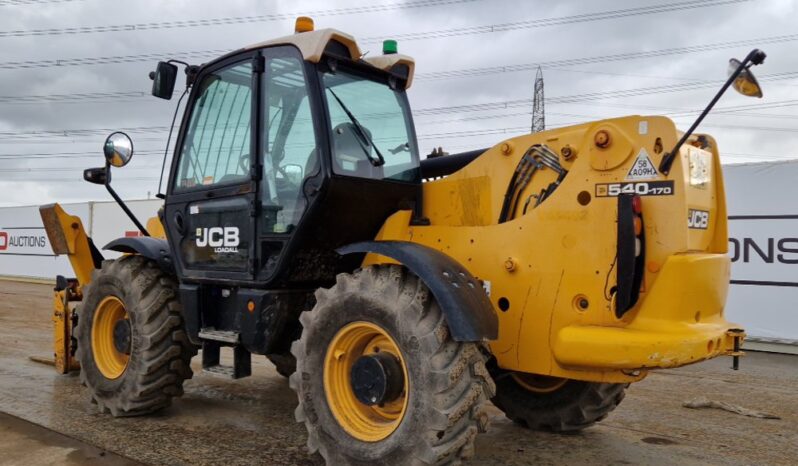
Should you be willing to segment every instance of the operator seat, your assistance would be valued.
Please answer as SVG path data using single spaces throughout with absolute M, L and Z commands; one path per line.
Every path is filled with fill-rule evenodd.
M 333 130 L 333 143 L 334 153 L 332 158 L 333 162 L 334 170 L 337 174 L 341 174 L 363 178 L 376 179 L 383 179 L 383 167 L 376 167 L 367 159 L 357 133 L 357 129 L 353 123 L 347 122 L 337 125 Z M 370 140 L 373 134 L 366 128 L 362 128 Z

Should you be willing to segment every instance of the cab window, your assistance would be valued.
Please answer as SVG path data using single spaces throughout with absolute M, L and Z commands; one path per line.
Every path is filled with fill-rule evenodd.
M 263 135 L 264 144 L 262 198 L 263 214 L 261 231 L 267 233 L 289 233 L 296 227 L 304 212 L 307 203 L 302 187 L 306 178 L 316 174 L 320 169 L 319 159 L 303 61 L 296 56 L 267 59 L 264 80 L 264 99 L 266 99 Z
M 199 84 L 199 94 L 194 103 L 186 135 L 180 153 L 180 158 L 175 186 L 176 193 L 198 187 L 245 182 L 249 174 L 252 126 L 252 63 L 248 61 L 217 70 L 204 76 Z

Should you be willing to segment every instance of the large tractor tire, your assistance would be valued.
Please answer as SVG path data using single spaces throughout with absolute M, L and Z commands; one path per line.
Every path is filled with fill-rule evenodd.
M 78 344 L 76 354 L 81 366 L 80 380 L 89 389 L 92 399 L 102 412 L 109 412 L 116 417 L 141 415 L 154 412 L 169 406 L 172 398 L 183 394 L 183 381 L 192 377 L 190 361 L 197 351 L 189 341 L 183 327 L 181 308 L 176 295 L 177 285 L 173 277 L 163 271 L 153 262 L 140 256 L 131 255 L 115 260 L 104 261 L 101 269 L 94 272 L 92 282 L 87 286 L 79 313 L 76 334 Z
M 581 430 L 603 420 L 623 400 L 627 384 L 597 383 L 505 371 L 497 369 L 492 371 L 497 388 L 496 396 L 491 400 L 510 419 L 518 424 L 531 429 L 559 432 L 568 432 Z
M 476 343 L 453 341 L 439 305 L 423 283 L 400 266 L 371 266 L 350 274 L 340 274 L 333 288 L 317 290 L 315 307 L 301 315 L 302 337 L 291 346 L 297 361 L 297 370 L 290 378 L 290 385 L 298 393 L 297 422 L 304 422 L 308 432 L 308 447 L 311 452 L 319 451 L 329 465 L 393 464 L 434 465 L 459 463 L 473 454 L 473 443 L 477 433 L 487 429 L 486 403 L 496 390 L 485 365 L 485 358 Z

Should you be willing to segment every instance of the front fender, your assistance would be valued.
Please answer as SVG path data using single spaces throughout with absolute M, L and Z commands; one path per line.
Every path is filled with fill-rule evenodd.
M 156 262 L 163 270 L 169 273 L 174 273 L 174 265 L 172 259 L 168 242 L 164 239 L 143 236 L 141 237 L 123 237 L 112 241 L 103 247 L 104 250 L 110 250 L 123 253 L 134 254 L 138 254 Z
M 498 319 L 492 304 L 479 281 L 472 276 L 470 272 L 455 260 L 440 251 L 419 244 L 400 241 L 365 241 L 338 248 L 337 252 L 342 255 L 357 253 L 374 253 L 394 259 L 405 266 L 425 283 L 441 306 L 452 336 L 455 341 L 471 341 L 494 340 L 498 338 Z

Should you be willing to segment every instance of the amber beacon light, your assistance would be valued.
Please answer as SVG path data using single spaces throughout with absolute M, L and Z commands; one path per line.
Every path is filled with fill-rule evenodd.
M 304 16 L 301 16 L 296 19 L 295 28 L 295 32 L 297 33 L 310 32 L 314 30 L 314 22 L 312 18 Z

